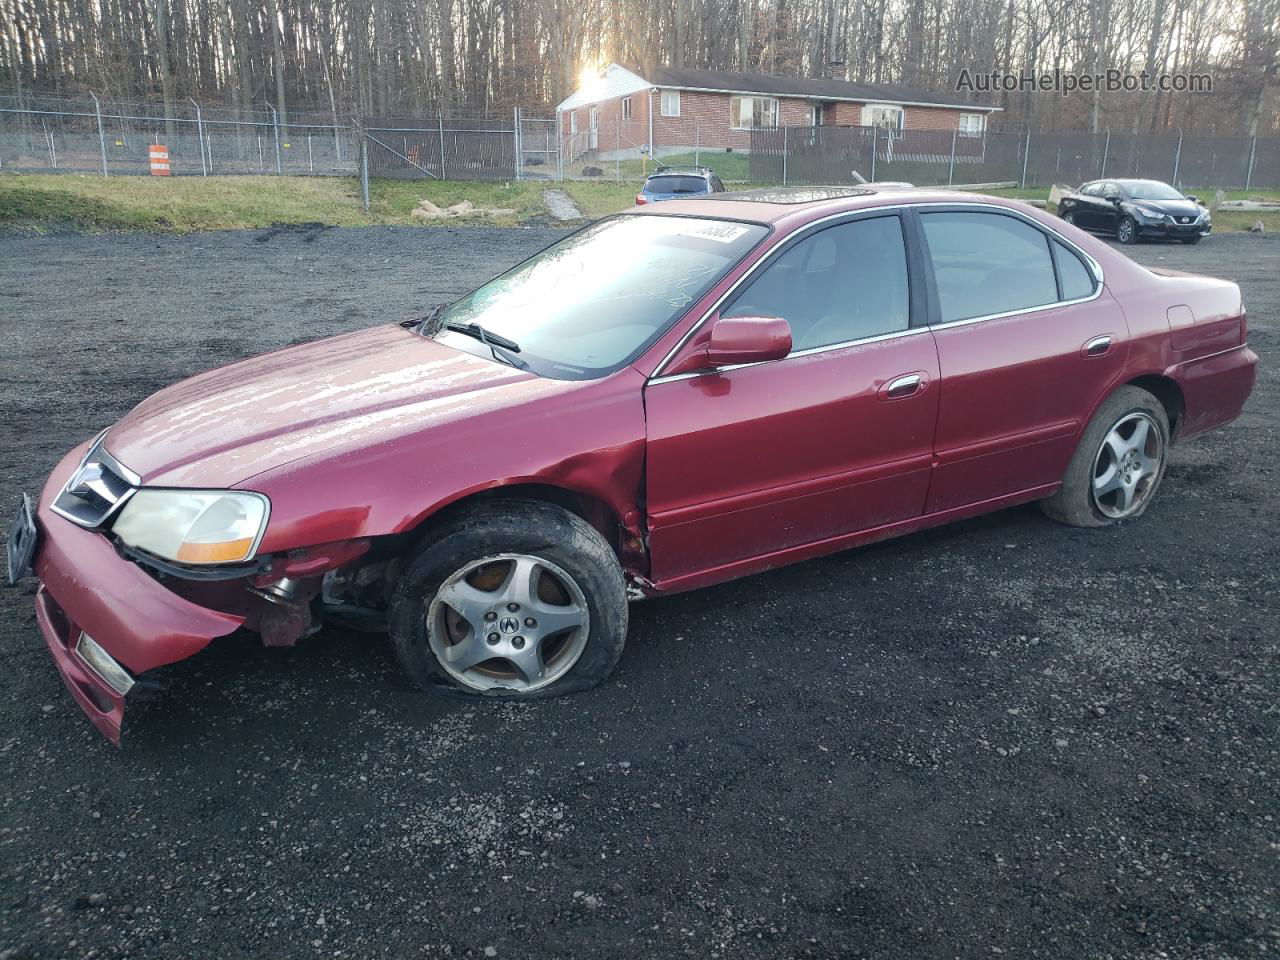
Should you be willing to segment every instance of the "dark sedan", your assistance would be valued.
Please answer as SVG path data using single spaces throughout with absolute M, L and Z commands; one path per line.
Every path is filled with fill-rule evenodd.
M 1187 244 L 1194 244 L 1211 232 L 1211 213 L 1193 196 L 1185 196 L 1172 187 L 1159 181 L 1130 179 L 1107 179 L 1089 182 L 1060 200 L 1057 210 L 1062 219 L 1086 230 L 1114 235 L 1121 243 L 1132 244 L 1144 238 L 1176 239 Z

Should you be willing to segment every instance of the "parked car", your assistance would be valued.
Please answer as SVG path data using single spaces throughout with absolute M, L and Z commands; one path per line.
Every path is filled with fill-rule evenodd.
M 661 166 L 648 176 L 636 200 L 636 206 L 676 199 L 686 199 L 696 196 L 726 191 L 723 182 L 713 171 L 707 168 L 674 168 Z
M 10 533 L 10 577 L 35 567 L 37 624 L 72 695 L 102 732 L 118 743 L 126 703 L 152 686 L 157 671 L 243 626 L 271 645 L 293 645 L 331 616 L 384 623 L 403 669 L 423 689 L 441 684 L 478 696 L 532 698 L 581 690 L 603 681 L 617 662 L 627 634 L 628 600 L 677 593 L 1025 502 L 1038 501 L 1054 520 L 1094 528 L 1137 519 L 1154 500 L 1173 444 L 1237 418 L 1256 374 L 1239 287 L 1223 280 L 1144 268 L 1075 227 L 1015 201 L 942 192 L 855 189 L 847 196 L 778 193 L 663 203 L 589 225 L 420 321 L 364 329 L 239 362 L 163 389 L 57 464 L 34 508 L 23 507 Z
M 1107 179 L 1089 182 L 1064 197 L 1058 204 L 1058 214 L 1064 220 L 1086 230 L 1114 235 L 1123 244 L 1133 244 L 1144 238 L 1176 239 L 1187 244 L 1196 244 L 1212 230 L 1210 210 L 1200 205 L 1196 196 L 1185 196 L 1169 185 L 1155 180 Z

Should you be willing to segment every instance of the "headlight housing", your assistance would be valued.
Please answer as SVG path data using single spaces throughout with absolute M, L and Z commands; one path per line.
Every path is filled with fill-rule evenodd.
M 168 560 L 189 565 L 205 565 L 243 562 L 252 559 L 266 527 L 271 504 L 263 494 L 239 491 L 211 491 L 141 488 L 130 497 L 114 522 L 112 530 L 123 544 Z

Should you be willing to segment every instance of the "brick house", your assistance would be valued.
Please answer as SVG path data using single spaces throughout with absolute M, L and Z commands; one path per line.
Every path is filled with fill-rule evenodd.
M 749 152 L 752 129 L 787 127 L 846 126 L 878 127 L 899 133 L 911 130 L 957 131 L 965 137 L 979 137 L 985 132 L 988 116 L 1000 108 L 976 104 L 958 96 L 899 85 L 855 83 L 836 79 L 803 79 L 661 66 L 641 73 L 615 63 L 558 105 L 557 114 L 566 161 L 589 155 L 604 160 L 635 155 L 652 143 L 654 156 L 685 152 L 692 148 Z

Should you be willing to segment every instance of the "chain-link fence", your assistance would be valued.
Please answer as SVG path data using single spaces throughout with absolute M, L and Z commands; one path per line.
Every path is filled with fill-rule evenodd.
M 923 186 L 999 183 L 1046 187 L 1056 183 L 1071 185 L 1105 177 L 1159 179 L 1184 187 L 1235 189 L 1280 189 L 1280 137 L 1150 135 L 1144 134 L 995 132 L 971 135 L 955 131 L 816 126 L 752 131 L 748 179 L 754 182 L 794 184 L 849 184 L 864 180 L 903 181 Z
M 1215 136 L 1175 134 L 989 132 L 970 136 L 957 130 L 905 130 L 852 126 L 786 126 L 748 131 L 693 117 L 606 116 L 608 105 L 551 118 L 528 116 L 518 108 L 507 115 L 474 119 L 409 117 L 356 120 L 312 113 L 280 115 L 269 105 L 234 110 L 186 101 L 166 109 L 154 103 L 0 96 L 0 171 L 97 173 L 106 176 L 150 173 L 149 149 L 156 144 L 167 148 L 170 175 L 304 174 L 460 180 L 591 179 L 638 180 L 660 163 L 709 167 L 728 183 L 795 184 L 850 184 L 859 180 L 900 181 L 927 186 L 1006 182 L 1026 186 L 1072 185 L 1109 176 L 1158 178 L 1185 188 L 1280 189 L 1280 136 Z

